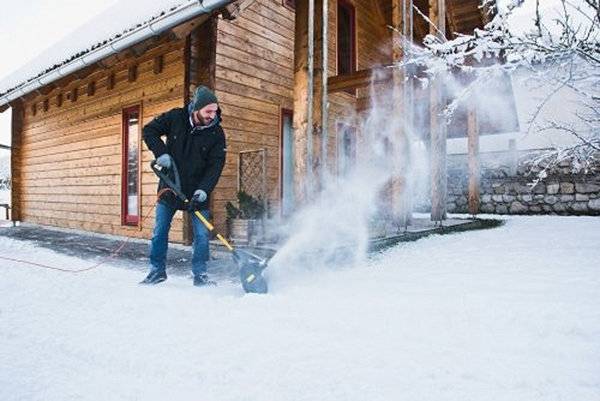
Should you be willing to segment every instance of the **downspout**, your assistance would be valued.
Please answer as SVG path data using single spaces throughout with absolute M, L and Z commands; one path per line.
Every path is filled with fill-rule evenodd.
M 328 0 L 323 0 L 322 33 L 322 111 L 322 172 L 321 176 L 324 180 L 327 171 L 328 153 L 328 19 Z
M 307 117 L 307 128 L 306 132 L 307 138 L 307 174 L 306 187 L 307 193 L 311 193 L 313 188 L 313 120 L 314 72 L 314 20 L 315 4 L 314 0 L 308 0 L 308 72 Z
M 200 0 L 186 4 L 182 7 L 166 13 L 143 27 L 137 28 L 106 44 L 95 49 L 72 61 L 37 78 L 32 79 L 0 98 L 0 106 L 4 105 L 29 93 L 41 87 L 68 75 L 82 68 L 93 64 L 134 44 L 160 33 L 196 16 L 211 12 L 228 4 L 231 0 Z

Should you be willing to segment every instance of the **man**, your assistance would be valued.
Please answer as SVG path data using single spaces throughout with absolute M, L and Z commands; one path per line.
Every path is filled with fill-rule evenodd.
M 193 285 L 198 286 L 210 285 L 206 273 L 206 263 L 209 257 L 208 230 L 192 212 L 197 210 L 208 218 L 208 198 L 215 187 L 221 174 L 225 162 L 226 146 L 224 132 L 220 125 L 221 120 L 220 116 L 221 112 L 215 94 L 203 85 L 196 89 L 194 96 L 187 109 L 175 108 L 155 118 L 143 128 L 143 139 L 148 147 L 154 154 L 157 164 L 168 170 L 174 168 L 173 162 L 179 173 L 182 191 L 191 202 L 189 208 L 171 192 L 166 192 L 156 206 L 156 219 L 150 249 L 150 272 L 141 284 L 157 284 L 167 279 L 166 270 L 166 260 L 168 245 L 168 236 L 173 216 L 177 210 L 186 210 L 190 213 L 194 231 L 192 269 L 194 277 Z M 166 135 L 166 143 L 160 138 Z M 159 190 L 163 187 L 159 183 Z

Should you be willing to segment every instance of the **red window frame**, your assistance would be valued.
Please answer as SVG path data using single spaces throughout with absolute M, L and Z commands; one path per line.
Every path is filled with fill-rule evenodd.
M 138 226 L 140 219 L 141 184 L 140 186 L 141 163 L 140 161 L 141 155 L 140 137 L 141 118 L 141 107 L 137 105 L 123 109 L 122 114 L 122 161 L 121 184 L 121 207 L 122 225 Z M 137 192 L 137 215 L 129 214 L 129 194 L 128 190 L 129 166 L 129 141 L 132 134 L 136 135 L 137 147 L 137 162 L 136 166 L 137 170 L 136 180 Z M 129 132 L 130 126 L 129 122 L 132 114 L 137 114 L 138 124 L 137 132 L 133 133 Z
M 339 75 L 352 73 L 356 71 L 356 27 L 355 8 L 353 4 L 346 0 L 338 0 L 337 7 L 337 33 L 336 31 L 337 38 L 336 44 L 337 58 L 337 74 Z M 340 32 L 341 25 L 340 12 L 342 9 L 347 12 L 349 19 L 349 35 L 350 51 L 342 58 L 343 49 L 341 49 Z M 346 62 L 349 65 L 350 71 L 343 71 Z M 350 56 L 350 60 L 346 59 Z

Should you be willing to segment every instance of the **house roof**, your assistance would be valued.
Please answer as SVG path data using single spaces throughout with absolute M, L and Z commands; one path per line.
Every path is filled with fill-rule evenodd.
M 0 80 L 0 107 L 12 100 L 97 61 L 115 52 L 119 51 L 145 39 L 147 34 L 158 34 L 187 19 L 200 15 L 227 4 L 233 0 L 154 0 L 150 2 L 143 0 L 121 0 L 44 51 L 17 70 Z

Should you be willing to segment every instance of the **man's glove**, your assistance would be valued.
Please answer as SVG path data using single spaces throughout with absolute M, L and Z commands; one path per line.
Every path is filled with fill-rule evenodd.
M 165 153 L 157 158 L 156 160 L 156 164 L 164 168 L 170 169 L 171 165 L 172 164 L 170 155 Z
M 199 189 L 194 192 L 194 193 L 191 200 L 191 204 L 190 205 L 192 210 L 200 210 L 200 207 L 203 202 L 207 200 L 207 195 L 205 191 L 200 189 Z

